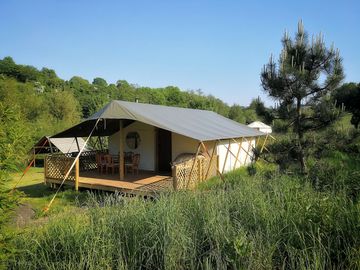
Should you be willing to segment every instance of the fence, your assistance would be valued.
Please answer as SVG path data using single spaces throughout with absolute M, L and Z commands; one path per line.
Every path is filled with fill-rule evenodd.
M 75 159 L 75 157 L 68 156 L 63 154 L 55 154 L 51 155 L 47 155 L 45 158 L 45 179 L 52 179 L 63 180 L 66 174 L 70 168 Z M 71 171 L 66 180 L 73 181 L 75 181 L 76 174 L 76 170 L 75 166 L 74 166 Z
M 177 190 L 186 189 L 190 189 L 194 188 L 197 184 L 210 178 L 217 175 L 218 163 L 218 156 L 214 155 L 211 160 L 209 157 L 205 157 L 199 154 L 196 159 L 193 156 L 192 158 L 178 163 L 172 166 L 172 172 L 174 189 Z
M 50 179 L 63 180 L 66 174 L 70 168 L 76 157 L 77 153 L 73 153 L 63 154 L 58 153 L 54 154 L 48 155 L 45 158 L 45 179 Z M 100 151 L 86 151 L 81 153 L 79 160 L 79 171 L 86 171 L 93 170 L 97 169 L 96 154 Z M 74 166 L 66 180 L 69 181 L 75 181 L 76 173 L 76 166 Z

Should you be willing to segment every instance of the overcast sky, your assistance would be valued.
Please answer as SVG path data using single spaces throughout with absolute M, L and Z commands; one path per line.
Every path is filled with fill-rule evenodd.
M 76 74 L 91 81 L 95 77 L 102 77 L 112 84 L 121 79 L 143 86 L 160 87 L 171 85 L 178 86 L 184 90 L 195 90 L 200 89 L 206 94 L 212 94 L 231 104 L 248 105 L 252 98 L 259 96 L 266 97 L 261 90 L 259 75 L 263 66 L 268 60 L 271 53 L 277 56 L 280 52 L 281 46 L 280 40 L 286 28 L 293 35 L 296 30 L 298 20 L 302 19 L 306 29 L 310 35 L 322 32 L 328 45 L 333 42 L 343 56 L 346 80 L 360 82 L 360 1 L 199 1 L 195 0 L 167 1 L 72 1 L 68 0 L 56 1 L 46 0 L 0 1 L 0 58 L 11 55 L 17 63 L 55 69 L 59 77 L 67 80 Z

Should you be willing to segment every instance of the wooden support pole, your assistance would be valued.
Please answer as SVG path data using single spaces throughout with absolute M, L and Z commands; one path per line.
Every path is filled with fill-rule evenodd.
M 188 180 L 186 186 L 186 188 L 188 188 L 191 178 L 192 173 L 195 166 L 196 160 L 197 162 L 197 157 L 199 153 L 201 146 L 201 141 L 198 145 L 195 157 L 194 158 L 194 162 L 193 160 L 192 166 L 190 171 Z
M 51 154 L 53 154 L 53 149 L 52 144 L 50 140 L 51 139 L 47 137 L 47 140 L 49 144 Z
M 102 141 L 100 137 L 101 136 L 98 136 L 98 140 L 100 145 L 100 150 L 103 151 L 103 146 Z
M 225 146 L 226 150 L 227 148 L 228 153 L 229 153 L 236 159 L 235 164 L 237 160 L 238 161 L 239 161 L 240 164 L 240 160 L 238 160 L 237 156 L 233 153 L 229 147 Z
M 48 171 L 47 166 L 48 168 L 47 162 L 48 164 L 47 157 L 48 156 L 45 156 L 44 161 L 44 184 L 48 183 L 47 182 L 47 175 Z
M 247 155 L 245 156 L 244 165 L 246 165 L 247 158 L 252 155 L 249 154 L 250 151 L 251 145 L 252 147 L 251 143 L 252 137 L 249 142 L 247 139 L 248 145 Z
M 236 168 L 236 164 L 238 160 L 241 167 L 241 161 L 239 160 L 239 156 L 241 149 L 243 140 L 241 137 L 241 141 L 242 142 L 238 143 L 238 149 L 235 159 L 235 161 L 233 169 L 234 171 Z M 235 138 L 234 140 L 236 141 Z
M 175 165 L 173 165 L 172 170 L 173 185 L 173 189 L 176 191 L 178 189 L 177 184 L 178 184 L 177 181 L 178 183 L 177 174 L 177 166 Z
M 33 158 L 34 162 L 33 163 L 33 167 L 36 167 L 36 151 L 34 147 L 33 152 Z
M 240 160 L 237 159 L 237 158 L 233 152 L 232 153 L 231 149 L 226 146 L 225 147 L 234 158 L 238 160 L 237 161 L 239 161 L 239 162 L 240 164 Z
M 217 141 L 214 142 L 213 150 L 211 156 L 209 156 L 210 160 L 209 159 L 209 164 L 206 172 L 204 180 L 207 180 L 208 179 L 208 175 L 212 164 L 214 155 L 216 151 L 217 143 Z M 206 150 L 205 152 L 207 152 Z
M 245 151 L 249 156 L 250 154 L 244 147 L 243 148 L 241 144 L 241 149 Z M 244 136 L 243 140 L 244 138 L 249 144 L 249 142 Z M 237 143 L 237 142 L 234 138 L 233 141 Z
M 222 180 L 224 181 L 224 178 L 222 173 L 220 172 L 219 167 L 219 157 L 217 154 L 217 169 L 216 167 L 217 172 Z M 204 143 L 202 142 L 201 141 L 201 145 L 204 150 L 208 156 L 210 156 L 209 152 Z
M 228 156 L 230 149 L 231 145 L 231 141 L 229 139 L 229 144 L 228 145 L 226 154 L 225 159 L 222 170 L 222 173 L 224 173 L 225 167 L 227 162 Z
M 76 144 L 78 149 L 78 152 L 80 152 L 80 147 L 79 146 L 78 139 L 79 138 L 75 137 Z
M 76 159 L 75 170 L 75 191 L 78 191 L 79 187 L 79 158 Z
M 124 180 L 124 168 L 125 170 L 124 161 L 124 133 L 123 122 L 124 121 L 120 120 L 120 132 L 119 155 L 119 176 L 120 180 Z
M 200 179 L 197 179 L 201 182 L 203 179 L 203 167 L 202 160 L 198 160 L 198 165 L 197 163 L 198 167 L 198 178 Z
M 276 138 L 272 136 L 272 135 L 268 133 L 269 137 L 274 140 L 276 140 Z
M 263 152 L 266 142 L 268 138 L 269 135 L 268 132 L 266 136 L 263 144 L 260 151 L 260 154 Z

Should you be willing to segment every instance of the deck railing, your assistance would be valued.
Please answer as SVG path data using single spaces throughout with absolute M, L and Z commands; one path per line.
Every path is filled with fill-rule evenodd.
M 51 155 L 47 155 L 45 158 L 44 170 L 45 176 L 45 180 L 50 179 L 63 180 L 75 159 L 75 157 L 68 156 L 63 154 L 53 154 Z M 74 166 L 71 171 L 66 180 L 71 181 L 75 181 L 76 174 L 76 170 L 75 166 Z
M 48 179 L 64 180 L 66 174 L 70 168 L 76 157 L 78 153 L 71 153 L 65 154 L 57 153 L 55 154 L 47 155 L 45 158 L 45 165 L 44 163 L 45 171 L 45 182 L 47 178 Z M 77 166 L 74 166 L 66 180 L 69 181 L 75 181 L 76 173 L 79 173 L 80 171 L 84 171 L 93 170 L 97 169 L 96 154 L 100 151 L 86 151 L 81 153 L 79 160 L 78 167 L 78 172 L 76 171 Z
M 198 156 L 195 161 L 195 157 L 182 162 L 176 164 L 172 166 L 172 170 L 173 182 L 174 190 L 189 189 L 194 188 L 197 184 L 217 175 L 218 165 L 218 155 L 214 155 L 211 159 L 207 157 L 202 156 Z
M 218 167 L 218 157 L 216 154 L 211 158 L 200 155 L 195 159 L 194 157 L 184 161 L 174 164 L 172 168 L 173 186 L 174 190 L 189 189 L 194 188 L 197 184 L 217 175 Z M 45 156 L 45 183 L 47 179 L 63 181 L 66 174 L 75 160 L 77 153 L 67 154 L 61 154 L 58 153 Z M 79 176 L 79 172 L 97 169 L 96 157 L 97 151 L 84 151 L 81 155 L 77 164 L 73 167 L 68 176 L 65 180 L 69 182 L 74 182 L 75 188 L 77 184 L 76 180 Z

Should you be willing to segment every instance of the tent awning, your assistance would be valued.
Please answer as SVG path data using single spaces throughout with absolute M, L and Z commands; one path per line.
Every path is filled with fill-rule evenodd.
M 47 136 L 43 136 L 33 147 L 35 155 L 36 154 L 47 153 L 51 153 L 51 149 L 52 147 L 55 152 L 59 151 L 63 153 L 68 153 L 79 152 L 75 137 L 54 138 L 50 138 Z M 81 137 L 77 138 L 80 150 L 85 144 L 85 142 Z
M 102 109 L 81 123 L 71 128 L 53 136 L 51 138 L 70 137 L 86 137 L 94 126 L 97 119 L 103 119 L 99 123 L 97 128 L 94 132 L 93 136 L 107 136 L 111 135 L 119 130 L 119 119 L 124 120 L 125 126 L 130 124 L 134 121 L 138 121 L 182 135 L 201 141 L 206 141 L 244 137 L 249 137 L 262 136 L 266 134 L 229 119 L 211 111 L 184 108 L 147 104 L 113 100 Z

